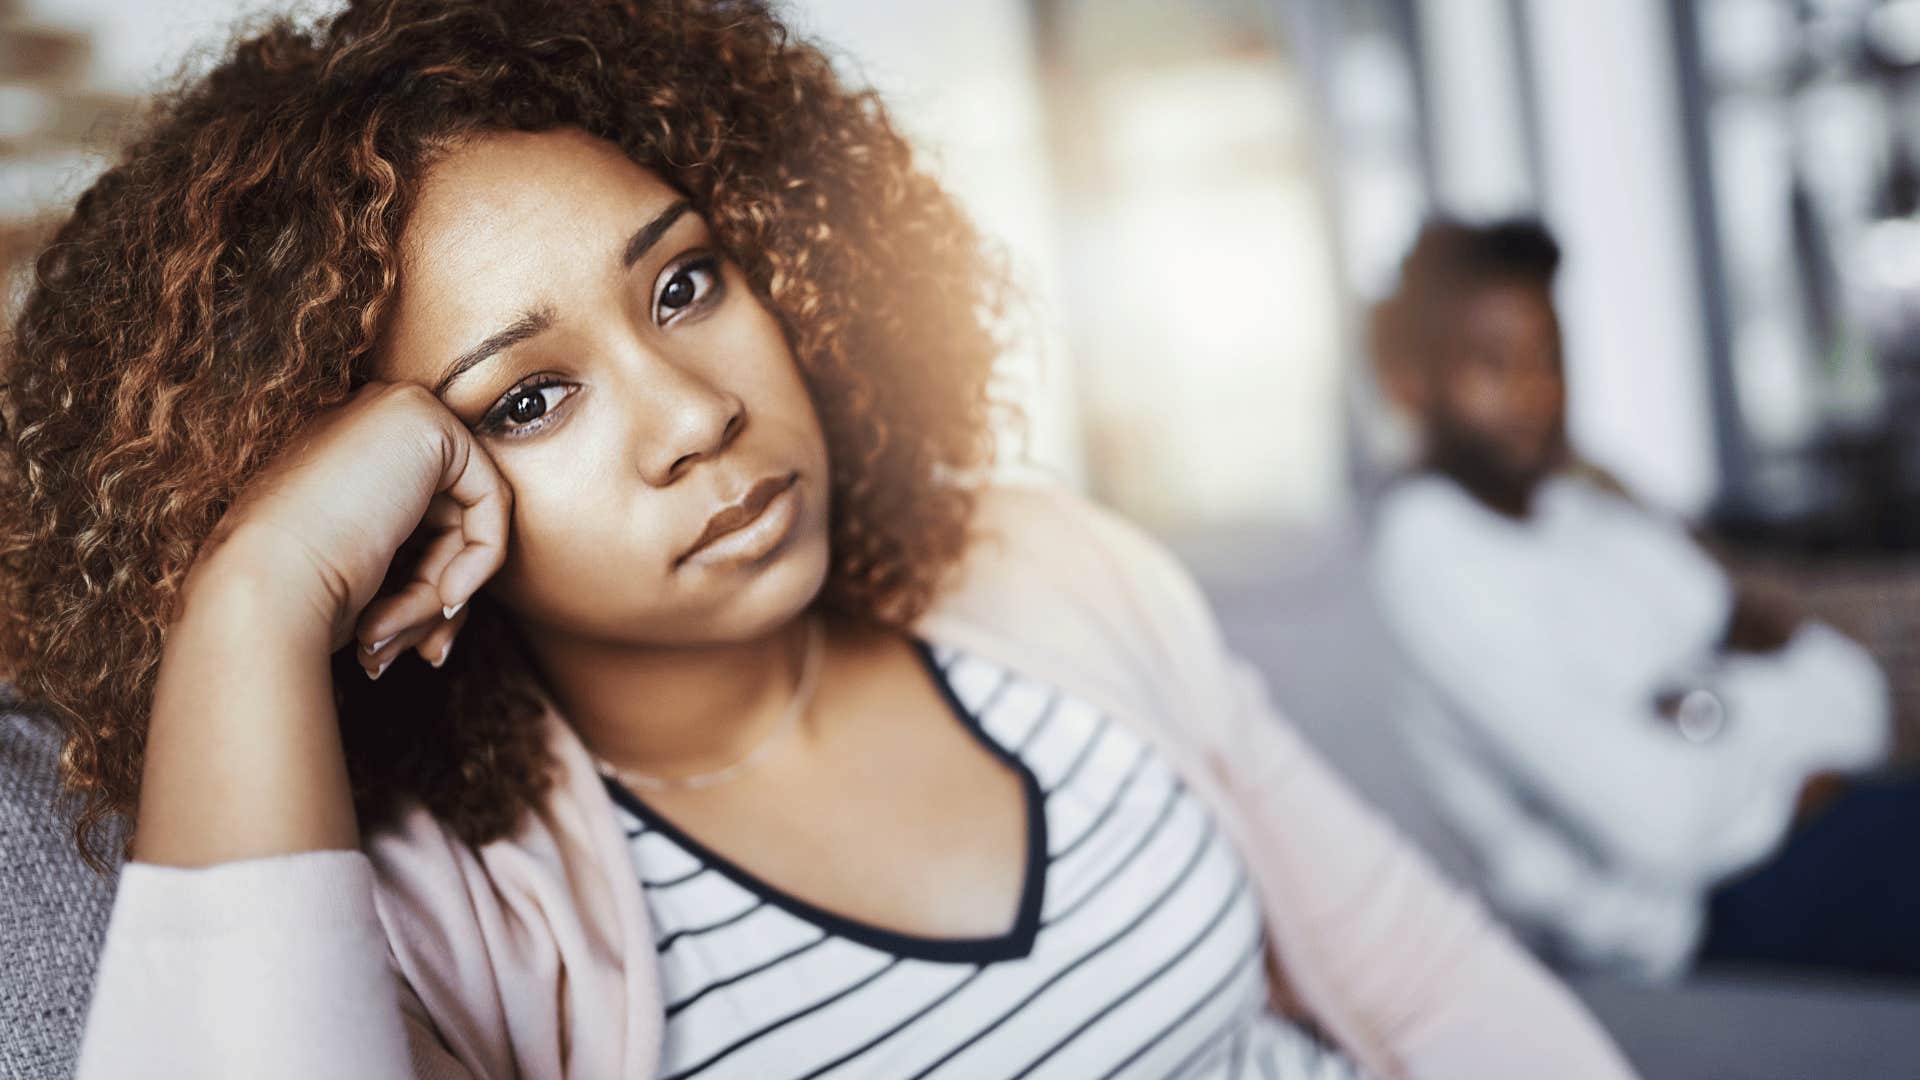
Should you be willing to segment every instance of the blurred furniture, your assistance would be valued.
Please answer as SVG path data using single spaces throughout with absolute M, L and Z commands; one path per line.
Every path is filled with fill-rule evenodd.
M 0 1080 L 54 1080 L 71 1076 L 95 966 L 110 912 L 115 878 L 101 878 L 80 862 L 73 848 L 63 807 L 56 803 L 59 735 L 45 720 L 0 703 L 0 958 Z
M 1782 973 L 1734 975 L 1702 972 L 1672 991 L 1576 977 L 1571 984 L 1649 1080 L 1867 1080 L 1872 1077 L 1899 1080 L 1914 1076 L 1920 1056 L 1920 989 Z

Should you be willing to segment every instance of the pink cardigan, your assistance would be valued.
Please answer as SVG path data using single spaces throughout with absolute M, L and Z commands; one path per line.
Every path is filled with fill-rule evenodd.
M 318 850 L 187 869 L 131 861 L 122 869 L 77 1068 L 81 1080 L 115 1077 L 603 1078 L 655 1075 L 664 1017 L 648 915 L 623 833 L 582 743 L 551 710 L 543 720 L 563 771 L 546 806 L 514 835 L 472 851 L 416 806 L 399 827 L 369 838 L 363 851 Z M 1343 784 L 1274 710 L 1252 668 L 1231 653 L 1193 580 L 1165 550 L 1116 515 L 1062 489 L 997 486 L 981 492 L 979 523 L 984 529 L 951 588 L 915 628 L 924 639 L 976 652 L 1077 693 L 1146 736 L 1212 809 L 1248 865 L 1268 924 L 1276 1001 L 1295 999 L 1364 1064 L 1381 1077 L 1628 1077 L 1632 1071 L 1580 1004 Z

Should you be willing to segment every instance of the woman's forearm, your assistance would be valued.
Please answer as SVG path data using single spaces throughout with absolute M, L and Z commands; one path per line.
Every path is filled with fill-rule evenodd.
M 269 559 L 250 557 L 245 545 L 230 543 L 207 565 L 196 568 L 178 619 L 171 627 L 156 682 L 133 851 L 137 861 L 184 867 L 318 849 L 358 849 L 359 843 L 331 682 L 327 630 L 304 601 L 275 584 L 285 580 Z
M 156 686 L 132 861 L 122 868 L 77 1064 L 78 1080 L 138 1075 L 169 1080 L 203 1076 L 362 1077 L 395 1080 L 410 1076 L 408 1027 L 393 996 L 394 978 L 375 905 L 373 867 L 359 845 L 330 683 L 328 635 L 311 602 L 291 592 L 291 576 L 270 560 L 247 561 L 225 553 L 198 569 L 166 643 Z

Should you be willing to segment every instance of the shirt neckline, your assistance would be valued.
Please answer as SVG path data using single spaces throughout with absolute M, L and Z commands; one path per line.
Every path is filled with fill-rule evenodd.
M 691 836 L 613 777 L 602 775 L 602 780 L 613 800 L 715 871 L 764 902 L 784 910 L 830 934 L 901 957 L 943 962 L 983 964 L 1029 956 L 1039 931 L 1048 862 L 1049 837 L 1045 813 L 1045 796 L 1035 775 L 1023 760 L 1003 747 L 983 730 L 979 718 L 958 699 L 926 640 L 910 634 L 915 653 L 952 715 L 991 753 L 1014 770 L 1022 786 L 1026 823 L 1026 853 L 1020 901 L 1012 927 L 999 934 L 971 937 L 930 936 L 886 928 L 815 905 L 773 885 Z

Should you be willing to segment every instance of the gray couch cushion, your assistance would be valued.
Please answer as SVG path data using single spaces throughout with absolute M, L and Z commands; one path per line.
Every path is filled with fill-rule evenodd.
M 97 958 L 111 908 L 116 877 L 101 878 L 81 862 L 69 839 L 72 802 L 59 800 L 55 772 L 60 736 L 45 719 L 0 703 L 0 958 L 0 1080 L 49 1080 L 71 1076 Z M 110 840 L 116 855 L 123 831 L 117 828 Z
M 1827 975 L 1753 971 L 1738 973 L 1697 973 L 1676 987 L 1640 986 L 1606 979 L 1575 978 L 1572 985 L 1604 1025 L 1614 1032 L 1637 1069 L 1651 1080 L 1867 1080 L 1874 1077 L 1901 1080 L 1920 1075 L 1920 987 Z

